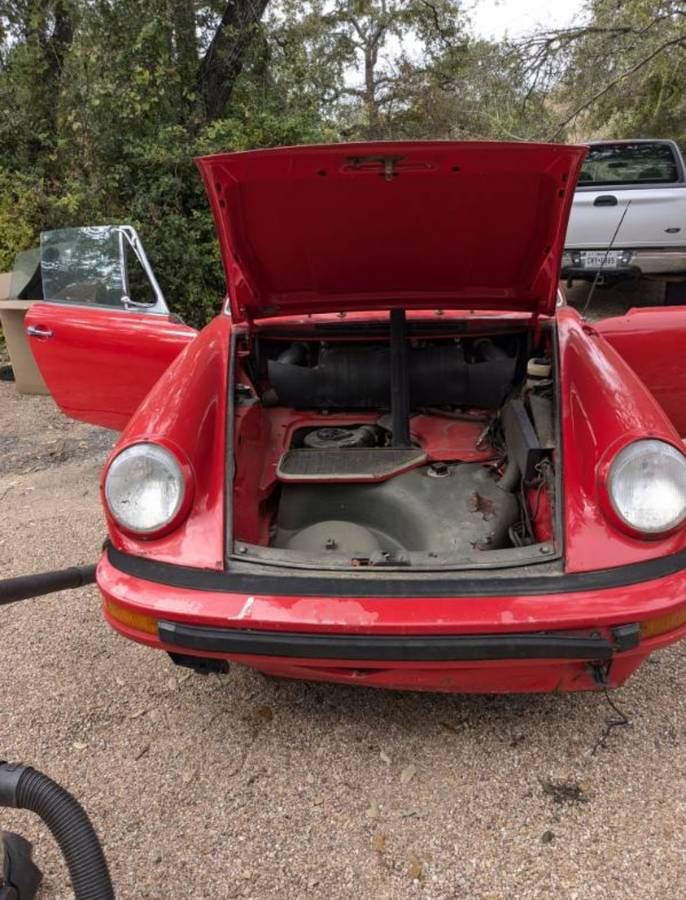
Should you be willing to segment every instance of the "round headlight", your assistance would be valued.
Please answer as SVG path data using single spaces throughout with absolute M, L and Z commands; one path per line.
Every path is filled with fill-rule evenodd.
M 149 534 L 157 532 L 172 522 L 179 512 L 183 503 L 185 490 L 185 479 L 178 460 L 170 451 L 160 445 L 151 443 L 141 443 L 125 448 L 112 462 L 105 478 L 105 496 L 108 507 L 113 517 L 123 528 L 141 534 Z
M 646 439 L 629 444 L 617 454 L 610 467 L 608 479 L 608 492 L 613 509 L 622 522 L 631 529 L 646 534 L 657 534 L 669 531 L 681 524 L 686 517 L 686 457 L 673 446 L 660 440 Z

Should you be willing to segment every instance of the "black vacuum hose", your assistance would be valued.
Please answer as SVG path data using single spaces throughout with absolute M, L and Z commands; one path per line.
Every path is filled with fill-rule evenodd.
M 57 591 L 76 588 L 95 582 L 96 565 L 70 567 L 66 569 L 21 576 L 0 580 L 0 605 L 4 605 L 43 595 Z
M 86 813 L 72 795 L 47 776 L 31 768 L 0 763 L 0 806 L 30 810 L 36 813 L 48 827 L 58 844 L 67 864 L 76 900 L 114 900 L 114 893 L 106 861 L 96 833 Z

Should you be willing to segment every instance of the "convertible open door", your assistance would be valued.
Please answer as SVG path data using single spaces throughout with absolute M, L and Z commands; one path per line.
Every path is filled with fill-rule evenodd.
M 633 308 L 623 316 L 608 318 L 597 323 L 593 326 L 614 348 L 625 360 L 642 380 L 660 404 L 680 435 L 686 438 L 686 307 Z
M 157 380 L 197 333 L 171 316 L 135 231 L 128 226 L 100 226 L 48 232 L 41 235 L 41 273 L 43 302 L 35 304 L 26 315 L 25 323 L 29 344 L 44 379 L 55 401 L 66 415 L 90 423 L 115 429 L 123 428 Z

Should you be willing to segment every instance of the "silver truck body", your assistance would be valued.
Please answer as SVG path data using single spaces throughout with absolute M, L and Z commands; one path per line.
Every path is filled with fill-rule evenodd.
M 639 277 L 659 278 L 675 285 L 672 294 L 686 291 L 686 264 L 686 178 L 682 156 L 675 142 L 663 140 L 627 140 L 592 142 L 575 195 L 567 233 L 562 264 L 562 278 L 567 280 L 608 281 Z

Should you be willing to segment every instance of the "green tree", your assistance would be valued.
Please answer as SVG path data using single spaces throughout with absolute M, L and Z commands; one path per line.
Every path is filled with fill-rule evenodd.
M 537 34 L 525 41 L 521 47 L 528 59 L 527 77 L 547 90 L 557 113 L 555 126 L 548 135 L 556 139 L 571 138 L 641 136 L 666 136 L 686 140 L 686 4 L 669 0 L 587 0 L 580 16 L 580 24 L 565 29 Z
M 261 18 L 268 0 L 233 0 L 197 4 L 186 0 L 39 0 L 1 0 L 0 11 L 0 255 L 6 266 L 17 251 L 36 242 L 39 230 L 86 223 L 131 221 L 139 228 L 172 306 L 189 320 L 201 324 L 218 306 L 224 288 L 209 211 L 191 158 L 199 153 L 319 137 L 311 115 L 277 116 L 269 96 L 254 104 L 259 80 L 256 49 L 263 40 Z
M 224 286 L 213 227 L 192 156 L 225 150 L 337 140 L 425 138 L 474 139 L 565 138 L 646 134 L 686 137 L 686 6 L 666 0 L 588 0 L 575 27 L 536 34 L 516 43 L 475 39 L 461 0 L 211 0 L 0 0 L 0 266 L 10 266 L 14 253 L 35 243 L 40 230 L 71 225 L 129 221 L 138 227 L 172 307 L 198 325 L 217 310 Z

